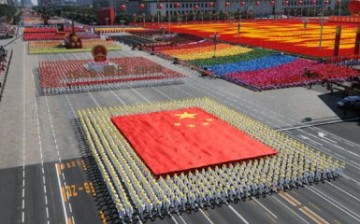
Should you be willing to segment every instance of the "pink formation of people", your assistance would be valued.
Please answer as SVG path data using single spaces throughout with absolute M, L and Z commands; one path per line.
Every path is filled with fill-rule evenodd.
M 92 60 L 53 61 L 44 61 L 39 63 L 40 86 L 45 94 L 58 94 L 96 90 L 102 90 L 118 88 L 125 88 L 143 86 L 149 86 L 173 84 L 177 84 L 182 83 L 185 76 L 179 73 L 164 67 L 142 57 L 126 57 L 122 58 L 112 58 L 108 60 L 118 67 L 104 66 L 104 71 L 98 72 L 94 70 L 89 70 L 84 66 Z

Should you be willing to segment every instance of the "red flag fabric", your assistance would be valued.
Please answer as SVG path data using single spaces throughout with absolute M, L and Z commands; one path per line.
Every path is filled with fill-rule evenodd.
M 111 119 L 118 129 L 126 138 L 137 153 L 153 173 L 155 175 L 160 175 L 172 173 L 231 162 L 255 158 L 267 155 L 272 155 L 278 153 L 269 146 L 263 144 L 245 133 L 201 109 L 194 106 L 194 108 L 189 108 L 140 114 L 112 117 Z

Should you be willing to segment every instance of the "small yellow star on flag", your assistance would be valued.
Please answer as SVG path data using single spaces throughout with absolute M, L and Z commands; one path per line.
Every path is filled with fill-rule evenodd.
M 192 118 L 190 119 L 195 119 L 195 116 L 198 114 L 193 113 L 195 114 L 187 113 L 189 112 L 185 112 L 181 114 L 175 114 L 175 116 L 177 116 L 181 119 Z

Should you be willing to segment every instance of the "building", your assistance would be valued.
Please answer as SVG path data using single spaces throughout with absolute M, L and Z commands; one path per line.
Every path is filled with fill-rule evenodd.
M 92 7 L 92 0 L 38 0 L 38 4 L 42 6 L 78 6 L 88 6 Z
M 13 6 L 19 6 L 20 4 L 21 3 L 17 1 L 19 0 L 0 0 L 0 4 L 3 4 Z
M 155 15 L 159 13 L 163 16 L 168 14 L 175 15 L 177 12 L 181 14 L 194 12 L 195 7 L 197 7 L 197 11 L 206 13 L 211 12 L 235 12 L 240 10 L 241 12 L 254 13 L 257 17 L 262 16 L 262 17 L 272 15 L 274 12 L 278 15 L 285 15 L 290 14 L 299 16 L 304 15 L 312 16 L 314 15 L 318 16 L 323 9 L 334 10 L 336 5 L 336 0 L 328 0 L 329 4 L 325 5 L 325 0 L 300 0 L 273 0 L 231 0 L 227 1 L 223 0 L 216 0 L 212 1 L 208 0 L 181 0 L 183 1 L 169 0 L 158 1 L 150 0 L 136 1 L 114 0 L 93 0 L 93 7 L 97 9 L 110 7 L 114 7 L 115 13 L 117 15 L 122 12 L 120 8 L 121 4 L 126 6 L 125 12 L 130 14 L 137 13 L 137 14 L 142 13 Z M 144 9 L 140 9 L 140 4 L 144 4 Z M 180 3 L 180 7 L 175 7 L 176 3 Z M 213 4 L 213 7 L 209 6 L 209 2 Z

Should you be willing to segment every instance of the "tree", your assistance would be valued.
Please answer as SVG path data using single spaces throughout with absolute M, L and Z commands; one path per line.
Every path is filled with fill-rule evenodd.
M 13 20 L 15 15 L 16 15 L 17 9 L 13 6 L 8 5 L 0 4 L 0 18 L 8 22 L 11 22 L 12 18 Z

